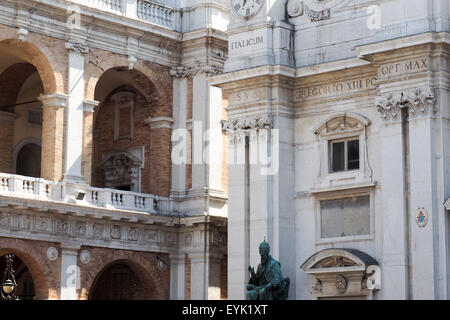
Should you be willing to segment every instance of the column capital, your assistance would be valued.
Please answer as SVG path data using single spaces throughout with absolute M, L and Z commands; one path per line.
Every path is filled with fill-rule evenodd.
M 252 117 L 245 118 L 226 120 L 221 120 L 222 126 L 222 130 L 228 135 L 234 136 L 235 135 L 249 135 L 253 132 L 265 129 L 273 129 L 273 123 L 272 119 L 270 115 L 260 115 Z
M 151 129 L 162 128 L 167 128 L 172 129 L 173 123 L 174 123 L 174 119 L 169 117 L 163 116 L 159 117 L 157 117 L 153 118 L 149 117 L 144 121 L 149 127 L 151 131 Z
M 65 48 L 69 50 L 69 52 L 72 52 L 80 54 L 84 54 L 89 52 L 89 47 L 84 43 L 74 41 L 70 41 L 70 40 L 65 43 Z
M 63 108 L 67 106 L 67 104 L 69 96 L 64 94 L 60 94 L 56 93 L 57 94 L 40 95 L 40 96 L 36 98 L 42 103 L 42 107 L 48 107 Z
M 398 122 L 402 120 L 402 110 L 406 111 L 408 120 L 422 116 L 429 116 L 434 117 L 436 112 L 435 105 L 435 96 L 432 88 L 428 87 L 422 87 L 401 92 L 384 94 L 376 98 L 376 104 L 378 112 L 380 112 L 382 119 L 387 121 Z
M 84 99 L 84 107 L 83 111 L 87 113 L 94 113 L 94 108 L 99 105 L 100 102 L 99 101 L 86 99 L 85 101 Z

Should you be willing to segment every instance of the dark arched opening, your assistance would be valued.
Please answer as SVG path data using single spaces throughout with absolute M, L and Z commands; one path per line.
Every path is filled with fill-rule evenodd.
M 18 257 L 14 256 L 13 264 L 13 268 L 15 272 L 15 277 L 17 285 L 16 294 L 20 300 L 33 300 L 36 296 L 34 283 L 30 272 L 28 268 L 22 260 Z M 6 262 L 5 255 L 0 257 L 0 269 L 1 277 L 3 277 L 3 273 L 6 267 Z
M 40 177 L 41 171 L 41 147 L 35 144 L 29 143 L 22 147 L 18 153 L 16 163 L 16 174 L 31 177 Z
M 123 261 L 117 261 L 105 267 L 99 274 L 93 282 L 89 297 L 90 300 L 144 300 L 151 299 L 153 285 L 144 279 L 142 273 L 137 270 L 136 267 L 126 261 L 122 260 Z

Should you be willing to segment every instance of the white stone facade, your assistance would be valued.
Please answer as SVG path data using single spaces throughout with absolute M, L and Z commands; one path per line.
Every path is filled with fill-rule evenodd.
M 448 209 L 450 152 L 449 91 L 448 86 L 449 4 L 446 0 L 440 1 L 290 0 L 266 0 L 257 14 L 245 20 L 235 13 L 231 14 L 228 35 L 229 56 L 225 64 L 224 74 L 213 77 L 211 84 L 221 87 L 228 100 L 227 112 L 228 120 L 223 126 L 229 137 L 228 152 L 242 154 L 241 161 L 229 165 L 228 238 L 232 239 L 228 245 L 228 292 L 231 299 L 245 299 L 245 285 L 249 278 L 248 265 L 256 266 L 259 262 L 258 245 L 264 238 L 270 243 L 272 256 L 281 262 L 283 275 L 291 278 L 289 299 L 361 298 L 366 299 L 448 299 L 450 290 L 449 215 Z M 350 140 L 357 140 L 358 168 L 333 171 L 333 163 L 338 161 L 337 143 L 347 146 Z M 278 170 L 272 175 L 263 174 L 260 163 L 251 162 L 253 151 L 265 143 L 270 136 L 269 147 L 262 154 L 279 158 Z M 267 117 L 271 123 L 270 127 L 255 126 L 255 117 Z M 353 210 L 356 200 L 362 206 Z

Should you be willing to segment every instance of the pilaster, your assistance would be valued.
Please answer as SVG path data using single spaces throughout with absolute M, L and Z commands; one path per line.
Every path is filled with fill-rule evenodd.
M 63 173 L 63 152 L 64 120 L 64 113 L 67 106 L 68 96 L 63 94 L 54 94 L 50 95 L 45 95 L 37 98 L 42 104 L 43 113 L 42 116 L 42 138 L 41 173 L 42 178 L 54 181 L 60 181 Z

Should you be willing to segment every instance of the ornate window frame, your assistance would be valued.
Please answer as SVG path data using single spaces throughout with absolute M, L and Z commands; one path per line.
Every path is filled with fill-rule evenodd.
M 332 186 L 340 186 L 344 185 L 368 183 L 372 182 L 372 171 L 369 164 L 367 146 L 367 128 L 372 122 L 363 116 L 352 112 L 339 112 L 332 115 L 315 127 L 313 132 L 316 136 L 319 148 L 320 160 L 320 166 L 316 182 L 313 188 L 328 188 Z M 359 159 L 360 162 L 359 169 L 335 172 L 330 172 L 330 142 L 334 140 L 347 139 L 353 139 L 359 139 L 359 150 L 360 154 Z

